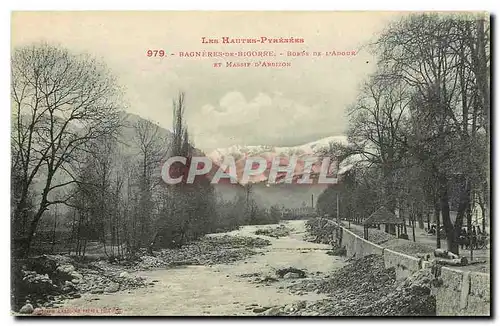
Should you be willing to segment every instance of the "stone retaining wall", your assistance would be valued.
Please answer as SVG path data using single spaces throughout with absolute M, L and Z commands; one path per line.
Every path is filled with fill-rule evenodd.
M 440 280 L 434 290 L 436 294 L 436 312 L 438 316 L 490 316 L 490 304 L 491 300 L 490 291 L 490 274 L 458 270 L 446 267 L 439 267 L 435 269 L 435 276 Z M 342 245 L 345 246 L 348 258 L 360 258 L 367 255 L 374 254 L 382 255 L 384 259 L 384 263 L 386 268 L 394 267 L 396 271 L 396 278 L 400 280 L 423 268 L 431 268 L 431 263 L 408 255 L 384 248 L 362 238 L 350 231 L 342 227 Z

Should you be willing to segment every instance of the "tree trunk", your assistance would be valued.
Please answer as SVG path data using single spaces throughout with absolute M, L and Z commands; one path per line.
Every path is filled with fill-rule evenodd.
M 52 254 L 56 253 L 55 252 L 56 237 L 57 219 L 57 205 L 55 205 L 56 209 L 54 216 L 53 230 L 52 239 Z
M 440 234 L 439 229 L 440 231 L 440 216 L 441 212 L 440 205 L 437 203 L 436 202 L 434 213 L 435 211 L 436 230 L 436 248 L 441 248 Z
M 486 221 L 485 206 L 480 193 L 478 195 L 477 193 L 478 203 L 481 209 L 482 227 L 483 232 L 486 232 L 485 228 L 486 226 Z
M 485 228 L 486 226 L 486 221 L 485 210 L 482 206 L 481 208 L 482 222 L 482 229 L 485 234 L 486 232 Z
M 422 212 L 418 212 L 418 220 L 417 218 L 418 224 L 418 228 L 422 230 L 424 229 L 424 221 Z
M 18 258 L 24 258 L 28 257 L 31 248 L 31 244 L 39 221 L 45 211 L 45 208 L 40 208 L 34 218 L 32 222 L 28 231 L 28 234 L 25 240 L 22 242 L 18 252 L 19 252 L 20 257 Z M 42 204 L 40 204 L 40 207 L 42 207 Z
M 416 242 L 415 227 L 415 215 L 413 215 L 412 224 L 412 230 L 413 242 Z
M 446 176 L 440 176 L 440 205 L 442 217 L 447 239 L 447 247 L 449 251 L 453 253 L 458 254 L 458 244 L 456 240 L 456 229 L 451 221 L 450 214 L 449 200 L 448 187 L 448 181 Z
M 160 232 L 160 230 L 157 230 L 154 234 L 154 235 L 151 241 L 148 246 L 148 253 L 152 255 L 153 253 L 153 249 L 156 243 L 158 236 Z
M 403 228 L 402 226 L 401 231 L 405 233 L 406 234 L 408 234 L 407 229 L 406 221 L 405 216 L 405 210 L 400 209 L 399 213 L 403 221 Z

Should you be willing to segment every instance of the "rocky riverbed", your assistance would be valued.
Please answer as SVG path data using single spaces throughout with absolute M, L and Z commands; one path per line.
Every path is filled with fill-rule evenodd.
M 326 255 L 331 246 L 307 242 L 302 239 L 305 233 L 303 220 L 287 222 L 287 227 L 294 230 L 287 236 L 279 238 L 255 235 L 256 230 L 269 227 L 273 228 L 279 226 L 246 226 L 236 231 L 215 235 L 220 242 L 226 237 L 250 237 L 262 244 L 262 239 L 270 242 L 270 246 L 256 247 L 252 249 L 257 253 L 242 260 L 218 264 L 194 264 L 173 266 L 169 268 L 154 268 L 138 271 L 129 271 L 132 276 L 144 278 L 149 282 L 157 281 L 154 286 L 148 286 L 110 293 L 83 293 L 80 298 L 65 300 L 59 310 L 50 311 L 51 314 L 78 315 L 88 314 L 97 315 L 109 315 L 118 312 L 122 315 L 141 316 L 234 316 L 239 315 L 256 316 L 269 308 L 302 300 L 313 302 L 328 298 L 323 294 L 289 291 L 288 286 L 303 280 L 333 271 L 344 265 L 343 258 Z
M 395 273 L 393 269 L 385 269 L 382 256 L 371 255 L 351 262 L 340 269 L 328 275 L 322 275 L 314 279 L 308 279 L 289 286 L 289 290 L 301 293 L 310 292 L 326 294 L 329 298 L 315 302 L 299 301 L 288 305 L 273 307 L 261 313 L 262 315 L 289 316 L 431 316 L 435 315 L 435 298 L 431 293 L 431 283 L 433 278 L 430 272 L 422 271 L 403 281 L 397 282 L 395 278 Z
M 417 316 L 435 315 L 435 300 L 431 290 L 432 276 L 424 272 L 413 275 L 404 281 L 396 281 L 394 269 L 386 269 L 380 256 L 369 256 L 356 260 L 347 260 L 329 245 L 304 241 L 308 236 L 304 221 L 291 221 L 285 226 L 291 230 L 287 236 L 279 237 L 254 234 L 260 228 L 278 228 L 278 226 L 248 226 L 236 231 L 210 236 L 202 243 L 193 244 L 182 249 L 157 252 L 154 257 L 146 255 L 134 265 L 125 267 L 116 262 L 98 261 L 84 267 L 63 257 L 54 269 L 71 276 L 70 285 L 64 281 L 65 285 L 75 288 L 75 296 L 57 297 L 56 303 L 51 305 L 57 310 L 38 309 L 39 314 L 88 315 L 105 315 L 116 314 L 136 316 L 234 316 L 238 315 L 257 316 L 368 316 L 373 315 L 390 316 L 394 315 Z
M 293 231 L 294 230 L 290 228 L 283 224 L 279 224 L 278 226 L 274 227 L 268 227 L 260 229 L 257 229 L 255 232 L 256 235 L 261 235 L 278 238 L 283 237 L 290 235 L 291 231 Z
M 29 313 L 37 308 L 48 308 L 59 307 L 63 300 L 80 297 L 86 293 L 96 294 L 111 293 L 155 285 L 155 281 L 141 276 L 134 275 L 136 271 L 164 268 L 170 268 L 186 265 L 210 265 L 235 262 L 259 253 L 254 248 L 260 248 L 270 245 L 269 241 L 261 238 L 223 235 L 224 236 L 207 236 L 196 242 L 185 246 L 179 249 L 166 249 L 154 252 L 152 256 L 144 250 L 137 253 L 133 259 L 115 260 L 103 259 L 90 261 L 83 258 L 60 255 L 45 255 L 18 261 L 14 269 L 17 274 L 14 284 L 16 295 L 12 297 L 14 310 L 19 312 L 24 306 L 23 312 Z

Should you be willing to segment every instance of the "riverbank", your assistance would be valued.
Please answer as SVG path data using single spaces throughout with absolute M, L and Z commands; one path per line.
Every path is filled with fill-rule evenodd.
M 285 223 L 292 231 L 288 236 L 279 238 L 254 235 L 257 230 L 274 226 L 246 226 L 232 232 L 209 235 L 217 239 L 232 238 L 251 238 L 258 242 L 269 241 L 270 245 L 252 248 L 255 253 L 240 260 L 230 262 L 177 266 L 166 269 L 142 270 L 129 270 L 130 277 L 146 280 L 147 286 L 130 289 L 120 289 L 115 292 L 94 293 L 90 292 L 83 293 L 80 298 L 66 299 L 51 307 L 50 314 L 55 315 L 108 315 L 112 314 L 145 316 L 154 315 L 164 316 L 183 315 L 256 315 L 274 306 L 293 303 L 302 300 L 313 302 L 326 298 L 325 294 L 307 293 L 303 291 L 289 291 L 288 287 L 298 282 L 297 274 L 289 273 L 280 277 L 275 274 L 278 270 L 291 267 L 304 271 L 306 279 L 314 279 L 344 266 L 343 258 L 335 258 L 326 254 L 331 246 L 313 243 L 302 240 L 305 233 L 304 221 L 291 221 Z M 49 311 L 41 309 L 40 313 Z

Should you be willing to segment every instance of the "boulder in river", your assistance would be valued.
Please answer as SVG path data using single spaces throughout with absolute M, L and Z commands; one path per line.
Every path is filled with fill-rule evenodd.
M 269 309 L 269 307 L 257 307 L 252 310 L 255 313 L 261 313 Z
M 286 274 L 291 273 L 297 274 L 299 276 L 296 278 L 305 278 L 306 274 L 305 271 L 293 267 L 289 267 L 287 268 L 279 269 L 276 271 L 276 275 L 277 275 L 281 278 L 283 278 Z M 287 278 L 295 278 L 294 276 L 290 277 L 290 276 Z
M 300 274 L 291 272 L 287 273 L 282 277 L 285 279 L 295 279 L 300 278 Z
M 303 301 L 298 301 L 293 304 L 293 306 L 294 306 L 296 310 L 300 310 L 306 308 L 307 304 L 307 302 L 302 300 Z
M 117 283 L 113 282 L 111 283 L 105 288 L 105 292 L 112 293 L 119 291 L 120 287 L 121 286 Z
M 270 307 L 272 308 L 268 309 L 259 315 L 264 316 L 279 316 L 281 313 L 281 311 L 280 307 Z
M 75 273 L 75 267 L 71 264 L 64 264 L 66 265 L 61 265 L 57 267 L 57 271 L 59 271 L 59 272 L 71 275 L 74 271 Z
M 27 301 L 27 302 L 19 311 L 19 313 L 24 314 L 32 314 L 34 310 L 34 308 L 32 304 Z

